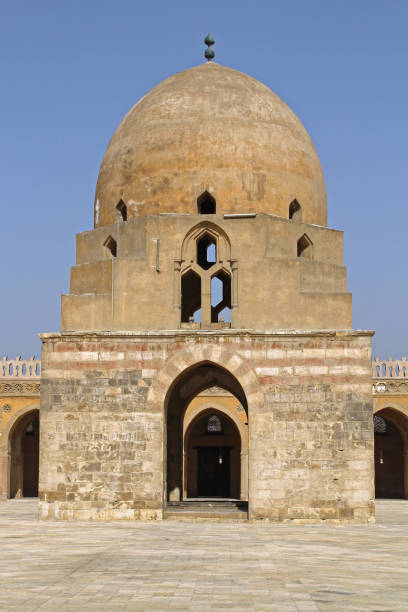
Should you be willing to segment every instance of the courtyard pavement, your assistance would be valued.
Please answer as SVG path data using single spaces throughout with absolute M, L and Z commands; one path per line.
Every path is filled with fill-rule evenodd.
M 35 610 L 161 611 L 166 610 L 203 612 L 217 610 L 245 611 L 262 610 L 285 612 L 306 611 L 364 611 L 381 612 L 408 611 L 408 501 L 377 501 L 377 524 L 372 526 L 310 526 L 213 522 L 186 523 L 177 521 L 120 523 L 85 523 L 37 522 L 37 500 L 13 500 L 0 504 L 0 611 Z

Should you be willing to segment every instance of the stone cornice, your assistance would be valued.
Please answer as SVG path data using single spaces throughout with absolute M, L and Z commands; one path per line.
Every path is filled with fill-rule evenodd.
M 186 337 L 242 337 L 284 338 L 291 337 L 354 337 L 363 336 L 370 337 L 374 335 L 375 331 L 371 330 L 300 330 L 262 330 L 219 328 L 214 330 L 208 329 L 194 329 L 158 330 L 93 331 L 69 331 L 50 333 L 42 333 L 38 335 L 42 341 L 55 340 L 67 340 L 76 338 L 84 340 L 88 339 L 107 338 L 138 338 L 142 339 L 151 338 L 160 339 Z

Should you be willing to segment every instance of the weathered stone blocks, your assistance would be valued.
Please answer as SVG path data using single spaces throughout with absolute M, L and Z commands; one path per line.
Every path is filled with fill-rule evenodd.
M 184 330 L 144 334 L 135 332 L 64 333 L 43 335 L 43 362 L 41 395 L 40 517 L 65 520 L 161 519 L 166 502 L 166 428 L 165 399 L 173 382 L 185 369 L 204 361 L 226 368 L 241 385 L 247 399 L 249 431 L 249 519 L 257 520 L 308 522 L 329 521 L 367 522 L 373 520 L 373 447 L 371 381 L 371 332 L 263 332 L 231 330 L 213 332 Z

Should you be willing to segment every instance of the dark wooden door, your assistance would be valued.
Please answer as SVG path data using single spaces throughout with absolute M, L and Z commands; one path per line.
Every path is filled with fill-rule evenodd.
M 386 423 L 386 429 L 385 433 L 375 433 L 375 494 L 377 498 L 404 498 L 404 476 L 403 453 L 403 443 L 400 432 L 396 426 L 388 420 L 384 419 Z
M 23 470 L 23 497 L 34 497 L 38 496 L 39 462 L 39 421 L 37 417 L 28 427 L 22 438 Z
M 225 498 L 230 497 L 230 481 L 231 477 L 230 470 L 230 448 L 224 447 L 199 447 L 197 450 L 197 488 L 199 497 L 218 497 Z

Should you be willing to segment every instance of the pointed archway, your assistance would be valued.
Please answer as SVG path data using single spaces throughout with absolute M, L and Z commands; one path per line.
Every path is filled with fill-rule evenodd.
M 183 497 L 183 470 L 184 438 L 183 426 L 185 413 L 188 405 L 198 394 L 211 387 L 217 386 L 228 391 L 237 399 L 248 415 L 247 401 L 243 388 L 233 374 L 224 368 L 214 363 L 207 361 L 203 361 L 188 368 L 179 375 L 170 387 L 165 400 L 166 416 L 165 447 L 166 475 L 166 502 L 180 502 Z M 222 462 L 228 453 L 229 465 L 231 465 L 232 450 L 227 452 L 227 444 L 204 444 L 201 439 L 205 432 L 200 430 L 204 427 L 203 415 L 198 415 L 191 425 L 195 424 L 198 428 L 194 435 L 201 437 L 200 447 L 208 446 L 217 447 Z M 239 447 L 239 454 L 241 450 L 241 435 L 230 417 L 224 414 L 221 418 L 225 420 L 226 429 L 230 435 L 229 441 L 230 449 Z M 240 487 L 234 489 L 231 485 L 232 474 L 229 466 L 229 475 L 224 477 L 229 480 L 229 498 L 232 490 L 239 495 Z M 209 451 L 202 451 L 202 465 L 204 466 L 206 460 L 204 456 L 207 452 L 207 462 L 214 463 L 215 453 L 211 460 Z M 194 430 L 189 427 L 187 431 L 187 440 L 194 434 Z M 202 474 L 196 476 L 196 488 L 198 485 L 198 480 L 202 479 Z M 213 409 L 212 414 L 216 415 L 217 411 Z M 237 478 L 236 469 L 233 478 Z M 225 485 L 225 493 L 228 487 Z
M 377 412 L 374 416 L 374 451 L 375 473 L 375 498 L 391 498 L 408 499 L 408 417 L 397 409 L 388 407 Z
M 8 498 L 38 497 L 39 467 L 39 410 L 35 409 L 27 412 L 17 419 L 10 430 L 8 438 L 9 475 Z
M 204 497 L 227 498 L 248 502 L 248 426 L 246 413 L 234 395 L 225 392 L 224 396 L 208 396 L 205 391 L 191 401 L 185 413 L 183 428 L 183 499 Z

